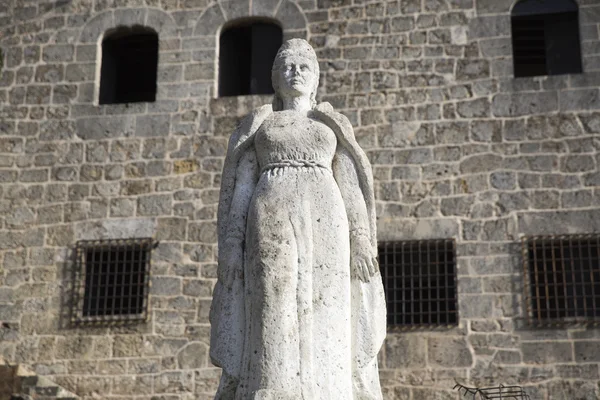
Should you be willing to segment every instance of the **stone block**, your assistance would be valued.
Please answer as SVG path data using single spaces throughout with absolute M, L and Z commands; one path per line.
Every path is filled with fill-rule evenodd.
M 151 218 L 135 218 L 137 219 L 117 220 L 107 220 L 93 221 L 77 224 L 75 226 L 76 237 L 80 240 L 118 239 L 141 238 L 154 236 L 156 222 Z
M 572 365 L 564 364 L 566 365 L 556 365 L 556 370 L 559 377 L 569 379 L 575 379 L 594 380 L 598 381 L 600 378 L 598 364 L 594 364 Z M 577 358 L 577 347 L 576 349 L 576 360 Z
M 154 377 L 154 393 L 187 393 L 192 392 L 194 384 L 194 371 L 178 371 L 176 372 L 164 372 Z
M 426 366 L 426 339 L 420 335 L 416 334 L 405 334 L 399 335 L 389 334 L 384 344 L 385 352 L 385 368 L 422 368 Z
M 437 124 L 435 129 L 436 133 L 435 137 L 436 139 L 436 143 L 445 143 L 443 144 L 451 143 L 462 144 L 468 141 L 469 131 L 469 127 L 468 123 L 464 122 L 445 122 Z
M 411 398 L 411 390 L 409 387 L 395 386 L 393 387 L 383 387 L 382 392 L 385 399 L 394 400 L 403 400 Z
M 147 216 L 170 215 L 172 210 L 172 197 L 169 195 L 151 195 L 149 196 L 143 196 L 138 198 L 138 206 L 137 211 L 138 215 Z
M 76 125 L 77 136 L 84 140 L 100 140 L 110 138 L 116 138 L 130 136 L 138 130 L 135 127 L 135 118 L 131 116 L 122 116 L 118 117 L 114 116 L 109 118 L 105 117 L 83 118 L 77 120 Z
M 120 376 L 114 377 L 112 385 L 112 394 L 130 395 L 134 393 L 137 395 L 151 394 L 153 385 L 154 377 L 150 375 L 139 375 L 137 376 L 130 375 Z
M 222 12 L 219 4 L 216 4 L 206 9 L 199 19 L 194 30 L 194 35 L 214 35 L 217 31 L 226 21 L 226 19 Z
M 496 189 L 503 190 L 514 190 L 516 187 L 516 174 L 513 172 L 503 171 L 498 172 L 493 172 L 490 176 L 490 182 L 492 187 Z
M 463 118 L 484 118 L 490 116 L 491 108 L 490 101 L 486 98 L 479 99 L 468 101 L 462 101 L 457 103 L 456 111 L 459 116 Z
M 167 136 L 170 131 L 170 115 L 148 115 L 146 116 L 138 116 L 136 122 L 135 135 L 140 137 L 161 136 Z
M 559 95 L 560 111 L 570 111 L 593 110 L 600 109 L 600 89 L 582 89 L 580 90 L 575 90 L 561 91 Z
M 430 388 L 413 388 L 412 391 L 413 396 L 412 397 L 413 400 L 456 400 L 456 393 L 451 390 L 438 389 Z
M 500 94 L 493 96 L 492 110 L 495 116 L 500 117 L 515 117 L 527 115 L 543 114 L 558 111 L 558 97 L 556 92 L 541 92 L 537 93 Z
M 525 235 L 551 235 L 559 233 L 565 234 L 570 233 L 574 234 L 577 233 L 581 234 L 600 231 L 600 210 L 583 210 L 579 211 L 557 211 L 530 213 L 519 213 L 518 218 L 518 230 Z M 561 228 L 557 232 L 557 227 Z
M 274 11 L 279 3 L 279 1 L 273 0 L 255 0 L 251 2 L 251 15 L 256 16 L 272 16 Z
M 47 104 L 50 102 L 51 90 L 51 86 L 41 86 L 38 85 L 34 86 L 27 86 L 26 96 L 25 100 L 27 104 Z
M 494 318 L 498 313 L 495 309 L 494 300 L 494 296 L 484 295 L 461 295 L 459 298 L 459 311 L 461 318 Z
M 573 360 L 573 345 L 569 342 L 523 342 L 521 346 L 523 357 L 523 362 L 529 364 L 546 364 L 572 362 Z
M 400 17 L 395 17 L 390 20 L 390 30 L 392 33 L 401 32 L 405 32 L 413 30 L 415 25 L 415 21 L 413 17 L 402 16 Z
M 116 335 L 113 339 L 113 357 L 119 358 L 126 357 L 136 357 L 142 354 L 143 346 L 143 338 L 138 335 Z
M 50 63 L 55 62 L 65 62 L 72 61 L 74 57 L 74 46 L 69 44 L 59 44 L 55 45 L 48 45 L 43 48 L 42 57 L 43 61 Z
M 180 295 L 182 292 L 182 286 L 181 279 L 172 277 L 160 276 L 153 276 L 151 280 L 151 294 L 154 295 L 167 296 Z
M 499 169 L 502 163 L 502 157 L 495 154 L 482 154 L 480 155 L 474 155 L 463 160 L 460 165 L 460 171 L 464 173 L 479 173 Z
M 48 227 L 47 233 L 46 244 L 53 246 L 72 246 L 74 243 L 74 234 L 73 227 L 69 225 L 64 225 L 62 226 L 56 226 Z
M 193 279 L 191 280 L 184 280 L 183 287 L 183 294 L 188 296 L 199 297 L 210 297 L 212 293 L 213 285 L 212 281 L 206 280 Z
M 587 382 L 579 380 L 569 381 L 562 380 L 548 383 L 548 392 L 551 394 L 549 398 L 564 399 L 593 400 L 600 398 L 600 388 L 596 382 Z
M 193 370 L 197 369 L 206 368 L 207 362 L 208 348 L 206 344 L 202 343 L 194 342 L 196 343 L 191 343 L 181 349 L 177 355 L 178 365 L 180 369 L 187 370 Z
M 473 357 L 465 339 L 464 338 L 448 337 L 429 337 L 427 340 L 427 358 L 430 365 L 452 368 L 465 367 L 470 367 L 473 362 Z
M 280 5 L 275 16 L 276 19 L 282 23 L 286 30 L 301 30 L 306 28 L 306 20 L 298 5 L 295 2 L 284 0 Z
M 156 236 L 157 240 L 185 240 L 186 232 L 187 220 L 183 218 L 159 218 L 158 221 L 157 232 Z
M 110 217 L 130 217 L 134 215 L 135 209 L 135 199 L 126 199 L 120 198 L 122 199 L 111 199 L 110 204 Z
M 457 80 L 462 81 L 469 81 L 475 79 L 479 79 L 486 78 L 490 76 L 490 68 L 489 61 L 480 59 L 470 60 L 472 59 L 460 59 L 457 63 L 457 69 L 456 76 Z
M 483 16 L 470 19 L 469 24 L 469 40 L 493 37 L 509 37 L 511 33 L 510 14 L 503 14 L 505 15 L 493 16 Z M 494 0 L 487 0 L 492 1 Z M 505 0 L 498 0 L 503 1 Z
M 80 336 L 71 336 L 69 337 L 58 337 L 56 344 L 56 349 L 55 354 L 57 359 L 79 359 L 91 357 L 93 339 L 92 337 Z
M 212 222 L 203 222 L 199 223 L 191 223 L 189 227 L 189 231 L 188 238 L 189 241 L 205 243 L 216 243 L 217 237 L 217 232 L 216 223 Z
M 596 340 L 597 341 L 577 341 L 574 343 L 575 355 L 575 361 L 579 363 L 596 363 L 600 362 L 600 341 Z
M 93 82 L 95 78 L 95 64 L 91 63 L 80 63 L 76 64 L 68 64 L 66 68 L 65 75 L 65 80 L 68 82 Z

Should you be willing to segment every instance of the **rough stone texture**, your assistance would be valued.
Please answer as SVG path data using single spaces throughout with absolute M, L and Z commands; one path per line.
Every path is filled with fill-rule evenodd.
M 273 67 L 273 84 L 276 101 L 251 113 L 233 134 L 225 161 L 220 193 L 218 222 L 219 268 L 210 317 L 211 326 L 210 357 L 214 364 L 224 369 L 217 398 L 252 398 L 256 392 L 265 397 L 330 399 L 334 397 L 382 399 L 376 358 L 386 336 L 386 306 L 381 276 L 376 269 L 376 240 L 374 192 L 371 176 L 372 168 L 365 153 L 357 144 L 352 127 L 347 119 L 327 105 L 314 107 L 311 103 L 319 84 L 319 65 L 315 51 L 305 40 L 296 38 L 285 42 L 277 54 Z M 254 143 L 242 152 L 243 141 Z M 311 108 L 314 112 L 311 118 L 306 117 Z
M 202 0 L 80 0 L 64 1 L 0 0 L 0 46 L 3 56 L 0 78 L 0 354 L 12 363 L 22 362 L 84 398 L 185 400 L 213 398 L 220 370 L 188 359 L 183 349 L 199 349 L 210 342 L 206 309 L 216 278 L 215 220 L 220 176 L 228 137 L 243 115 L 271 100 L 269 95 L 215 99 L 217 33 L 233 11 L 280 19 L 286 36 L 307 37 L 321 59 L 320 101 L 329 101 L 349 118 L 374 167 L 379 237 L 384 240 L 456 237 L 458 253 L 460 327 L 447 332 L 391 333 L 379 357 L 385 399 L 445 398 L 455 379 L 473 384 L 522 383 L 534 399 L 598 399 L 599 328 L 567 327 L 536 331 L 524 324 L 519 235 L 600 232 L 599 82 L 600 48 L 598 4 L 592 0 L 579 0 L 584 74 L 513 79 L 509 12 L 514 0 L 294 1 L 253 0 L 246 8 Z M 151 235 L 162 241 L 153 254 L 153 273 L 158 285 L 151 296 L 151 321 L 137 326 L 64 330 L 60 313 L 68 292 L 72 250 L 76 240 Z M 96 105 L 97 39 L 116 24 L 141 22 L 160 34 L 159 80 L 156 102 L 124 105 Z M 428 342 L 446 337 L 451 354 L 471 355 L 472 364 L 458 367 L 429 362 Z M 74 353 L 63 344 L 80 336 L 92 337 L 91 351 Z M 131 337 L 133 352 L 126 352 L 122 337 Z

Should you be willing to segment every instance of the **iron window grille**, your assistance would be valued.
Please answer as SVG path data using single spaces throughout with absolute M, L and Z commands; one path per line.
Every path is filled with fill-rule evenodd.
M 523 237 L 522 242 L 524 272 L 526 279 L 526 295 L 530 323 L 534 325 L 560 325 L 566 323 L 600 323 L 600 234 L 581 235 L 539 236 Z
M 571 0 L 521 0 L 513 8 L 511 21 L 514 69 L 514 77 L 522 77 L 576 73 L 582 73 L 581 50 L 579 28 L 579 16 L 577 4 Z
M 454 239 L 437 239 L 433 240 L 390 242 L 380 243 L 378 251 L 380 265 L 386 297 L 387 309 L 387 327 L 405 328 L 448 327 L 458 325 L 456 270 L 456 248 Z
M 158 34 L 150 28 L 139 26 L 132 27 L 120 27 L 106 35 L 102 42 L 102 51 L 100 79 L 99 104 L 112 104 L 142 102 L 154 102 L 156 98 L 159 39 Z
M 77 307 L 72 311 L 71 322 L 76 325 L 90 323 L 127 322 L 144 321 L 148 319 L 148 298 L 151 262 L 151 252 L 155 242 L 149 238 L 142 239 L 79 241 L 76 246 L 75 291 L 75 298 L 72 304 Z

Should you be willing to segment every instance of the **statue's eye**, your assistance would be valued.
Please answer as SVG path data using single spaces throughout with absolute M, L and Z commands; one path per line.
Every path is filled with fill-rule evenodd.
M 304 64 L 300 66 L 300 69 L 303 71 L 307 71 L 309 69 L 308 65 Z

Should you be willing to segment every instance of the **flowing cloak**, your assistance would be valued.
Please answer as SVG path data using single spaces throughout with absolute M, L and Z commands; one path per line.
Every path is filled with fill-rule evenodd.
M 243 265 L 241 265 L 235 275 L 231 288 L 226 288 L 219 279 L 214 291 L 210 314 L 211 329 L 210 356 L 213 364 L 223 369 L 225 373 L 234 378 L 239 378 L 242 361 L 245 336 L 245 311 Z M 352 300 L 351 308 L 352 318 L 352 354 L 355 369 L 368 368 L 376 363 L 376 358 L 385 338 L 386 330 L 386 308 L 381 276 L 378 270 L 368 283 L 353 277 L 351 282 Z M 267 117 L 273 113 L 272 105 L 264 105 L 246 116 L 230 138 L 221 183 L 220 198 L 218 210 L 218 238 L 219 248 L 224 248 L 227 232 L 229 213 L 235 188 L 239 185 L 253 187 L 256 182 L 244 182 L 236 176 L 236 169 L 243 154 L 253 142 L 254 135 Z M 328 126 L 335 133 L 339 146 L 344 147 L 353 159 L 358 179 L 356 191 L 361 189 L 368 213 L 368 226 L 360 228 L 368 232 L 373 249 L 373 254 L 377 254 L 376 227 L 372 171 L 367 157 L 356 141 L 351 124 L 345 116 L 334 111 L 330 103 L 320 103 L 313 111 L 313 117 Z M 252 196 L 251 190 L 244 190 L 247 196 Z

